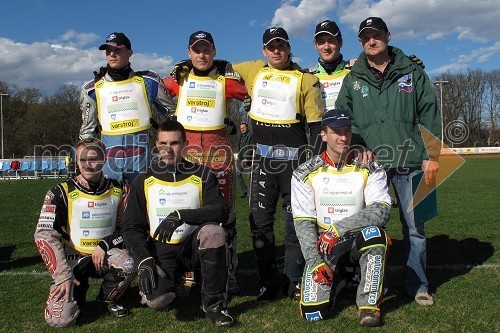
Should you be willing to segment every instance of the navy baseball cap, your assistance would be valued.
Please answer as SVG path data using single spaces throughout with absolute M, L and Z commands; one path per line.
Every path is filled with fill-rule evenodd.
M 204 41 L 211 44 L 215 46 L 213 38 L 211 34 L 207 32 L 203 31 L 197 31 L 190 35 L 189 42 L 189 47 L 193 46 L 195 44 L 200 41 Z
M 321 127 L 327 126 L 333 129 L 339 128 L 352 125 L 352 123 L 351 119 L 346 111 L 339 109 L 331 109 L 326 112 L 323 117 L 321 123 Z
M 338 26 L 334 21 L 326 20 L 321 22 L 316 26 L 314 38 L 318 35 L 324 33 L 328 34 L 335 37 L 339 35 L 340 34 L 340 30 Z
M 370 29 L 376 30 L 379 31 L 383 31 L 388 32 L 388 29 L 386 23 L 379 17 L 370 17 L 361 22 L 359 29 L 358 36 L 359 37 L 363 30 Z
M 99 50 L 105 50 L 109 46 L 117 48 L 120 48 L 125 47 L 130 50 L 131 48 L 131 43 L 127 36 L 123 33 L 119 32 L 114 32 L 110 34 L 109 35 L 104 44 L 100 45 Z
M 265 46 L 275 39 L 280 39 L 289 42 L 289 38 L 287 32 L 281 27 L 274 27 L 266 29 L 263 35 L 263 42 L 264 46 Z

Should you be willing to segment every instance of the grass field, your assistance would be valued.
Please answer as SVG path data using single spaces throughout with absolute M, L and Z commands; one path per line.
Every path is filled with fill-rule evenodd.
M 389 293 L 382 304 L 383 326 L 372 330 L 379 332 L 500 332 L 499 294 L 500 290 L 500 245 L 499 218 L 500 158 L 470 159 L 438 189 L 439 216 L 426 224 L 428 243 L 428 275 L 436 302 L 435 306 L 427 308 L 420 307 L 402 292 L 403 266 L 401 236 L 398 213 L 394 208 L 388 230 L 393 239 L 387 278 Z M 33 235 L 45 191 L 59 180 L 40 180 L 0 181 L 0 332 L 52 332 L 43 319 L 43 312 L 50 280 L 34 244 Z M 369 330 L 359 326 L 354 294 L 343 293 L 335 307 L 336 311 L 334 318 L 320 322 L 309 323 L 298 317 L 298 305 L 287 298 L 259 307 L 254 301 L 257 290 L 257 274 L 252 252 L 247 220 L 248 208 L 246 200 L 238 199 L 239 267 L 238 277 L 242 292 L 230 302 L 230 312 L 239 323 L 228 331 L 236 332 L 359 332 Z M 158 313 L 139 304 L 138 289 L 134 282 L 125 304 L 131 308 L 132 316 L 118 320 L 106 315 L 105 307 L 93 300 L 97 294 L 99 281 L 93 281 L 87 298 L 89 301 L 78 326 L 64 331 L 71 332 L 203 332 L 221 331 L 208 322 L 199 308 L 201 297 L 196 293 L 177 301 L 176 308 L 168 312 Z M 283 220 L 279 213 L 276 230 L 282 230 Z M 283 233 L 278 235 L 278 244 L 283 245 Z M 284 249 L 280 246 L 281 256 Z

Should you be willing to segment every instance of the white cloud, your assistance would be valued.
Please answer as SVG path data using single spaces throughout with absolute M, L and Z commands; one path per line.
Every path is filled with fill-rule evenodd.
M 336 0 L 302 0 L 295 7 L 294 3 L 297 1 L 290 0 L 286 0 L 282 3 L 281 7 L 276 10 L 271 23 L 274 26 L 282 26 L 289 34 L 296 35 L 306 36 L 309 28 L 313 25 L 315 25 L 320 21 L 327 18 L 327 14 L 335 8 L 336 4 Z
M 279 8 L 275 12 L 271 24 L 282 26 L 290 33 L 295 35 L 306 36 L 310 27 L 323 19 L 328 18 L 338 17 L 338 22 L 351 27 L 353 31 L 357 31 L 360 22 L 370 16 L 378 16 L 384 18 L 393 36 L 399 39 L 413 39 L 419 37 L 429 40 L 440 39 L 451 35 L 460 40 L 469 40 L 483 43 L 489 40 L 496 40 L 500 34 L 500 25 L 498 21 L 500 14 L 500 6 L 497 0 L 482 0 L 478 1 L 462 0 L 378 0 L 355 0 L 351 1 L 339 0 L 284 0 Z
M 37 88 L 44 94 L 51 95 L 63 84 L 73 84 L 79 86 L 92 78 L 93 72 L 106 64 L 105 53 L 94 47 L 87 49 L 81 49 L 76 46 L 87 44 L 96 40 L 91 34 L 75 34 L 72 30 L 57 38 L 64 43 L 37 42 L 30 44 L 17 43 L 9 39 L 0 38 L 0 77 L 2 81 L 20 88 L 31 87 Z M 147 69 L 155 71 L 164 76 L 168 74 L 173 64 L 173 59 L 169 56 L 161 56 L 155 53 L 151 54 L 134 53 L 131 59 L 132 67 L 137 70 L 143 70 Z
M 460 71 L 465 70 L 470 67 L 470 63 L 474 63 L 479 64 L 487 61 L 497 54 L 500 54 L 500 41 L 489 47 L 485 47 L 474 50 L 468 54 L 460 54 L 457 58 L 453 59 L 451 63 L 436 69 L 429 72 L 431 74 L 439 74 L 447 72 L 456 72 Z
M 479 1 L 461 0 L 421 0 L 417 1 L 411 0 L 383 0 L 379 1 L 367 0 L 354 0 L 346 6 L 339 7 L 338 16 L 341 22 L 352 27 L 355 32 L 361 21 L 370 16 L 379 16 L 385 20 L 393 36 L 402 39 L 412 39 L 418 37 L 423 37 L 430 40 L 452 35 L 456 35 L 458 39 L 465 39 L 483 43 L 487 40 L 495 40 L 500 34 L 500 26 L 497 21 L 500 16 L 500 6 L 497 0 L 483 0 Z
M 61 44 L 69 47 L 73 46 L 74 47 L 82 47 L 91 44 L 100 39 L 99 35 L 92 33 L 79 33 L 73 30 L 70 30 L 50 42 L 57 44 Z

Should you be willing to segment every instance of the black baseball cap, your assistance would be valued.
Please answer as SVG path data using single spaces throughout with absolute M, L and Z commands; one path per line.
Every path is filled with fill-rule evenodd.
M 280 39 L 289 42 L 289 38 L 287 32 L 281 27 L 273 27 L 266 29 L 263 35 L 263 42 L 264 46 L 265 46 L 275 39 Z
M 370 17 L 361 22 L 359 29 L 358 36 L 359 37 L 362 31 L 366 29 L 371 29 L 379 31 L 383 31 L 388 32 L 388 29 L 386 24 L 381 18 L 377 17 Z
M 340 30 L 338 26 L 334 21 L 326 20 L 321 22 L 316 26 L 316 28 L 314 38 L 318 35 L 322 33 L 325 33 L 335 37 L 339 35 L 340 34 Z
M 127 36 L 123 33 L 119 32 L 114 32 L 110 34 L 109 34 L 104 44 L 102 44 L 99 48 L 99 50 L 104 50 L 109 46 L 116 47 L 114 48 L 119 48 L 126 47 L 127 49 L 131 49 L 131 43 Z
M 321 127 L 327 126 L 333 129 L 339 128 L 352 125 L 352 123 L 351 119 L 346 111 L 339 109 L 332 109 L 325 112 L 321 122 Z
M 203 31 L 197 31 L 190 35 L 189 42 L 189 47 L 193 46 L 195 44 L 200 41 L 204 41 L 209 43 L 215 46 L 213 38 L 211 34 L 207 32 Z

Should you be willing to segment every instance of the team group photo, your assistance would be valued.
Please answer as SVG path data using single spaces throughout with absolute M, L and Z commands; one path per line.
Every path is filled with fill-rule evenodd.
M 7 75 L 14 44 L 6 43 L 0 54 L 0 84 L 2 117 L 0 282 L 2 286 L 0 315 L 6 332 L 92 331 L 125 332 L 192 331 L 293 332 L 333 330 L 341 333 L 374 330 L 393 332 L 475 332 L 500 330 L 496 310 L 500 258 L 497 223 L 500 156 L 500 75 L 496 67 L 444 67 L 439 71 L 436 57 L 411 46 L 389 1 L 363 1 L 364 10 L 335 1 L 302 0 L 263 5 L 273 21 L 249 24 L 256 40 L 234 39 L 228 19 L 226 36 L 210 20 L 227 20 L 228 12 L 207 10 L 205 23 L 188 4 L 176 13 L 192 23 L 177 25 L 164 20 L 163 31 L 151 31 L 157 44 L 167 43 L 169 33 L 179 36 L 179 45 L 168 42 L 168 48 L 182 50 L 175 58 L 141 53 L 144 43 L 134 24 L 151 19 L 116 8 L 98 9 L 108 20 L 99 29 L 97 44 L 86 51 L 94 59 L 80 84 L 60 82 L 55 96 L 48 80 L 44 88 L 25 88 Z M 236 60 L 225 52 L 229 44 L 235 52 L 239 44 L 254 47 L 253 53 L 243 51 Z M 497 51 L 483 49 L 483 63 L 498 56 Z M 78 50 L 76 45 L 58 51 L 58 57 Z M 231 5 L 250 12 L 250 4 Z M 44 11 L 42 2 L 30 1 L 34 7 Z M 60 70 L 73 71 L 60 60 Z M 491 4 L 491 11 L 500 12 L 498 4 Z M 130 20 L 114 26 L 112 20 Z M 313 61 L 302 58 L 307 52 Z

